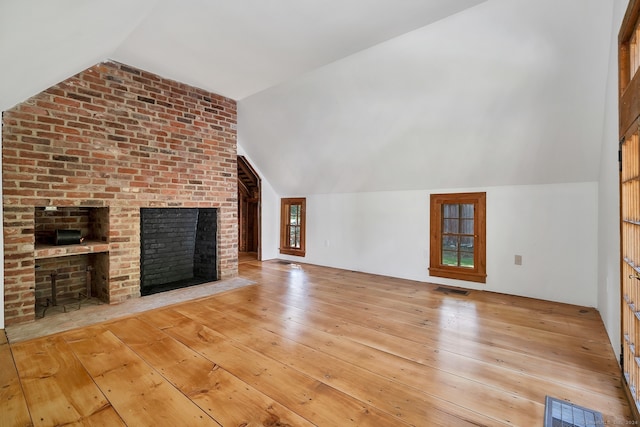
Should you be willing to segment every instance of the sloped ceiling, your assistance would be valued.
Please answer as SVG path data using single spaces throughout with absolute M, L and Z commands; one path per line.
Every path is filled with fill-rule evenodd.
M 18 0 L 0 0 L 0 112 L 7 109 L 85 69 L 105 60 L 118 48 L 155 5 L 156 0 L 111 0 L 107 3 L 93 0 Z
M 290 196 L 319 193 L 451 188 L 597 181 L 602 140 L 606 86 L 610 60 L 610 41 L 618 33 L 612 24 L 612 2 L 598 0 L 490 0 L 475 7 L 357 53 L 240 101 L 239 106 L 239 141 L 279 193 Z
M 111 59 L 239 100 L 239 144 L 280 195 L 339 192 L 467 187 L 474 186 L 589 181 L 597 180 L 610 40 L 617 31 L 612 24 L 612 2 L 599 0 L 247 0 L 112 0 L 107 3 L 95 0 L 0 0 L 0 110 L 6 109 L 96 63 Z
M 114 53 L 113 58 L 121 62 L 150 70 L 162 70 L 163 75 L 237 99 L 242 98 L 383 41 L 446 17 L 485 0 L 250 0 L 159 0 L 158 5 Z
M 0 110 L 4 110 L 92 65 L 108 58 L 238 100 L 303 73 L 388 39 L 426 25 L 480 3 L 486 0 L 129 0 L 0 0 Z

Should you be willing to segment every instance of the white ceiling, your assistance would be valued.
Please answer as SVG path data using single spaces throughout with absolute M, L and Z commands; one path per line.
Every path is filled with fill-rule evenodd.
M 613 0 L 135 0 L 0 0 L 0 110 L 6 109 L 98 62 L 111 59 L 239 100 L 239 144 L 279 194 L 286 194 L 464 187 L 490 185 L 592 181 L 597 180 L 611 39 L 618 32 L 612 18 Z
M 291 196 L 324 193 L 468 188 L 598 181 L 603 140 L 616 145 L 616 135 L 603 136 L 607 83 L 615 100 L 617 64 L 615 45 L 618 27 L 613 18 L 613 2 L 597 0 L 490 0 L 475 7 L 387 41 L 252 96 L 239 102 L 239 142 L 280 194 Z
M 56 83 L 105 59 L 111 59 L 238 100 L 311 70 L 396 36 L 431 23 L 486 0 L 135 0 L 0 0 L 0 110 L 4 110 Z

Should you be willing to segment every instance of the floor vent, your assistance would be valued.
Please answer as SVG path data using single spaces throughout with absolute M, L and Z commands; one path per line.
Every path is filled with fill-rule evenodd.
M 439 286 L 439 287 L 435 289 L 435 291 L 442 292 L 446 294 L 468 295 L 469 293 L 468 291 L 460 289 L 451 288 Z
M 604 426 L 604 421 L 601 413 L 554 398 L 546 396 L 545 403 L 545 418 L 544 427 L 585 427 Z
M 301 265 L 299 264 L 293 263 L 289 261 L 282 260 L 278 260 L 277 263 L 281 265 L 286 265 L 292 268 L 293 269 L 302 269 Z

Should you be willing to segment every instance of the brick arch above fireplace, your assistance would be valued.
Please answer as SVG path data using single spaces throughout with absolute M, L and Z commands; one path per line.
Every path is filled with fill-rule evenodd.
M 3 113 L 2 146 L 3 153 L 4 289 L 4 313 L 7 326 L 35 319 L 35 209 L 47 206 L 108 208 L 108 227 L 105 231 L 108 256 L 108 301 L 112 303 L 140 296 L 140 208 L 152 207 L 216 208 L 218 213 L 217 254 L 218 278 L 223 279 L 237 275 L 237 217 L 236 102 L 230 99 L 115 62 L 105 62 L 90 68 L 48 89 Z

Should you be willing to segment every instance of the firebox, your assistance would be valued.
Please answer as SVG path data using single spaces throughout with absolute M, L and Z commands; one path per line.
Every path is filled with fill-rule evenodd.
M 141 283 L 140 290 L 142 296 L 209 282 L 217 280 L 217 208 L 140 208 L 141 232 Z

